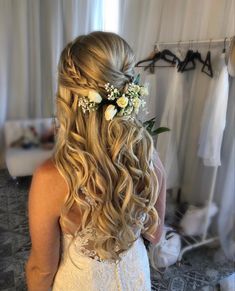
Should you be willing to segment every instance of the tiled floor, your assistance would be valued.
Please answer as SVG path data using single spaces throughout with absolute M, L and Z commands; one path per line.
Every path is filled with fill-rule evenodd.
M 30 242 L 28 229 L 27 212 L 27 198 L 29 186 L 31 181 L 31 177 L 21 178 L 18 185 L 13 181 L 6 170 L 0 170 L 0 240 L 1 244 L 0 255 L 0 291 L 22 291 L 26 289 L 24 274 L 24 264 L 28 255 L 30 247 Z M 225 259 L 223 254 L 219 257 L 220 251 L 217 249 L 208 248 L 204 247 L 187 253 L 183 258 L 181 267 L 175 265 L 170 267 L 163 275 L 151 269 L 152 285 L 152 290 L 172 290 L 176 291 L 201 290 L 207 291 L 214 290 L 220 290 L 216 287 L 216 283 L 222 278 L 227 276 L 233 272 L 233 264 Z

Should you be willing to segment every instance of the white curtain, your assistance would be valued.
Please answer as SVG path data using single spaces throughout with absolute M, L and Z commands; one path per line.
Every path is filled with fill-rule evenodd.
M 171 133 L 163 133 L 158 137 L 156 145 L 164 165 L 167 148 L 171 150 L 170 158 L 173 167 L 169 168 L 169 157 L 166 165 L 168 177 L 167 188 L 181 187 L 182 200 L 194 204 L 205 204 L 208 198 L 212 181 L 213 167 L 206 167 L 197 155 L 200 132 L 200 125 L 211 78 L 201 71 L 202 65 L 196 63 L 196 69 L 182 73 L 181 76 L 175 76 L 175 68 L 155 68 L 155 72 L 152 76 L 141 68 L 137 68 L 136 71 L 142 73 L 142 80 L 150 83 L 150 96 L 148 100 L 149 115 L 141 117 L 147 119 L 157 116 L 157 126 L 167 126 L 166 122 L 170 120 L 175 122 L 171 127 Z M 177 42 L 181 40 L 188 40 L 221 39 L 235 35 L 235 0 L 182 0 L 178 1 L 170 0 L 120 0 L 124 9 L 121 21 L 120 34 L 128 41 L 135 51 L 137 61 L 147 58 L 157 42 Z M 235 252 L 233 235 L 234 223 L 234 211 L 232 207 L 235 198 L 234 187 L 234 158 L 231 163 L 234 144 L 234 114 L 235 100 L 235 78 L 230 78 L 229 83 L 230 87 L 228 101 L 227 119 L 223 139 L 221 154 L 221 165 L 218 170 L 214 199 L 220 209 L 219 214 L 215 217 L 212 231 L 219 233 L 224 250 L 229 246 L 230 259 Z M 212 64 L 222 52 L 223 44 L 211 45 Z M 202 44 L 198 45 L 193 42 L 193 49 L 198 48 L 204 60 L 208 50 L 208 44 Z M 175 46 L 160 46 L 160 49 L 168 48 L 178 55 L 177 45 Z M 184 56 L 188 49 L 188 44 L 180 47 Z M 166 108 L 171 116 L 164 116 Z M 223 231 L 229 222 L 228 232 Z M 182 84 L 175 84 L 176 78 Z M 165 141 L 165 149 L 163 143 L 161 139 Z M 226 48 L 228 49 L 228 42 Z
M 5 120 L 10 119 L 14 119 L 44 117 L 48 117 L 52 116 L 54 111 L 53 106 L 56 87 L 56 72 L 59 55 L 63 47 L 71 40 L 78 35 L 87 33 L 94 30 L 103 30 L 103 0 L 14 0 L 0 0 L 0 154 L 0 167 L 4 165 L 3 126 Z
M 235 207 L 234 209 L 235 201 L 235 135 L 234 131 L 235 119 L 235 81 L 230 82 L 230 97 L 228 101 L 227 121 L 226 122 L 227 125 L 225 129 L 224 136 L 221 153 L 222 158 L 221 163 L 218 174 L 217 182 L 217 186 L 215 190 L 215 197 L 216 201 L 221 201 L 220 214 L 218 218 L 218 229 L 221 240 L 221 244 L 227 256 L 235 261 Z

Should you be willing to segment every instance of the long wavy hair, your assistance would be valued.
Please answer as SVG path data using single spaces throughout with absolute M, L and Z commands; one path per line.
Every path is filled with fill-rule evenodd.
M 157 211 L 154 206 L 158 197 L 158 178 L 151 165 L 151 160 L 154 149 L 153 139 L 135 114 L 131 120 L 128 116 L 116 117 L 109 121 L 104 118 L 105 105 L 101 107 L 96 111 L 84 113 L 78 105 L 79 98 L 89 89 L 93 89 L 99 92 L 103 99 L 108 97 L 103 84 L 109 82 L 121 91 L 127 83 L 133 80 L 135 59 L 133 52 L 127 42 L 117 34 L 108 32 L 95 31 L 89 34 L 77 37 L 64 48 L 61 54 L 58 67 L 58 89 L 56 97 L 56 111 L 59 124 L 53 156 L 55 164 L 66 180 L 69 190 L 66 200 L 61 212 L 61 222 L 62 228 L 69 224 L 75 224 L 67 217 L 69 212 L 74 204 L 78 207 L 81 217 L 81 223 L 76 226 L 77 230 L 83 230 L 90 221 L 98 234 L 94 244 L 95 250 L 101 259 L 120 259 L 119 255 L 115 250 L 114 246 L 118 244 L 119 250 L 127 250 L 137 238 L 136 229 L 151 236 L 155 232 L 160 221 Z M 86 187 L 88 194 L 86 194 L 96 202 L 96 207 L 91 207 L 80 188 Z M 75 240 L 78 231 L 71 234 Z M 141 214 L 145 217 L 145 221 L 140 221 Z

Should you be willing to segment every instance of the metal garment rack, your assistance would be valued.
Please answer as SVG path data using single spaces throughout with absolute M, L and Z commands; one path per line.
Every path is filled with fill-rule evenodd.
M 195 46 L 196 44 L 198 49 L 199 45 L 208 45 L 209 43 L 209 48 L 208 46 L 209 50 L 211 46 L 220 46 L 222 42 L 226 48 L 228 42 L 230 48 L 231 41 L 233 37 L 226 37 L 223 39 L 218 39 L 200 40 L 196 40 L 180 41 L 182 40 L 175 42 L 156 42 L 154 45 L 154 51 L 160 51 L 160 47 L 158 46 L 176 46 L 176 44 L 179 50 L 181 45 L 183 45 L 183 46 L 187 45 L 190 47 L 188 48 L 193 48 L 194 44 Z M 160 67 L 164 68 L 169 67 L 175 67 L 175 65 L 173 64 L 171 65 L 155 65 L 152 67 Z M 138 67 L 146 67 L 146 65 L 138 65 Z
M 215 187 L 217 174 L 218 167 L 213 167 L 212 180 L 212 181 L 209 194 L 209 198 L 207 204 L 207 211 L 206 218 L 204 226 L 204 230 L 202 236 L 185 236 L 181 234 L 181 237 L 185 245 L 181 250 L 179 255 L 178 258 L 178 263 L 179 265 L 182 258 L 182 257 L 186 252 L 198 247 L 212 243 L 217 242 L 218 242 L 219 238 L 218 236 L 210 236 L 208 231 L 209 227 L 209 210 L 210 206 L 213 201 Z M 178 210 L 177 209 L 175 215 L 179 217 L 177 218 L 182 218 L 183 214 Z
M 182 41 L 180 40 L 176 42 L 155 42 L 154 47 L 155 48 L 157 48 L 158 45 L 168 46 L 173 46 L 177 45 L 178 47 L 182 45 L 187 45 L 191 47 L 192 46 L 195 44 L 196 45 L 205 45 L 209 44 L 209 48 L 212 44 L 214 45 L 218 44 L 223 43 L 226 45 L 227 41 L 230 44 L 233 37 L 226 37 L 222 39 L 217 39 L 199 40 L 192 40 Z
M 217 175 L 218 167 L 214 167 L 212 175 L 212 181 L 209 194 L 209 198 L 207 202 L 207 211 L 203 234 L 200 236 L 186 236 L 180 233 L 181 238 L 185 245 L 182 248 L 178 257 L 178 265 L 180 265 L 181 260 L 183 256 L 186 252 L 198 247 L 216 242 L 218 242 L 219 238 L 218 236 L 210 236 L 208 231 L 209 227 L 209 209 L 211 204 L 213 200 L 216 180 Z M 223 39 L 219 39 L 199 40 L 195 40 L 172 42 L 156 42 L 154 46 L 154 50 L 159 49 L 160 45 L 166 46 L 170 45 L 171 46 L 176 46 L 177 44 L 179 50 L 181 45 L 189 45 L 191 48 L 193 44 L 198 45 L 196 46 L 209 44 L 209 50 L 212 45 L 224 43 L 224 47 L 225 47 L 227 51 L 227 42 L 229 42 L 229 48 L 231 43 L 232 37 L 226 37 Z M 178 209 L 176 209 L 175 218 L 179 221 L 183 217 L 183 213 Z M 180 188 L 174 188 L 172 190 L 173 198 L 179 196 Z M 157 66 L 160 67 L 162 66 Z

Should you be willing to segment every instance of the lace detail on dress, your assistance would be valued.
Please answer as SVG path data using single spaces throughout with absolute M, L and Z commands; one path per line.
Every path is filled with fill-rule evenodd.
M 79 290 L 96 291 L 146 291 L 151 291 L 151 287 L 149 263 L 146 249 L 144 245 L 143 238 L 140 236 L 128 250 L 121 253 L 120 255 L 121 259 L 119 263 L 107 260 L 100 262 L 90 257 L 90 255 L 96 255 L 91 251 L 84 250 L 80 251 L 78 248 L 82 246 L 86 248 L 84 244 L 86 240 L 84 237 L 81 242 L 78 238 L 75 245 L 71 249 L 71 257 L 67 251 L 67 247 L 71 241 L 70 236 L 65 235 L 63 242 L 63 255 L 53 283 L 52 291 L 75 291 Z M 86 228 L 85 233 L 86 233 L 85 238 L 89 237 L 89 228 Z
M 82 230 L 77 233 L 74 243 L 74 245 L 76 252 L 83 256 L 88 257 L 95 260 L 100 262 L 104 262 L 109 261 L 109 262 L 113 262 L 115 261 L 111 259 L 101 259 L 96 252 L 93 247 L 93 242 L 94 242 L 97 235 L 95 230 L 92 225 L 91 220 L 86 227 Z M 114 248 L 114 249 L 117 253 L 120 249 L 117 243 L 116 244 Z M 120 253 L 119 256 L 122 258 L 128 250 L 127 250 Z M 140 221 L 144 221 L 146 215 L 145 214 L 141 216 Z M 137 238 L 140 234 L 141 232 L 140 228 L 137 232 Z M 73 235 L 67 234 L 64 235 L 72 237 L 71 236 Z M 118 260 L 114 262 L 116 263 L 119 261 Z
M 92 242 L 94 242 L 97 237 L 97 233 L 92 224 L 92 221 L 90 221 L 85 228 L 77 233 L 76 236 L 74 243 L 75 249 L 76 247 L 76 252 L 83 256 L 90 257 L 90 258 L 100 262 L 107 261 L 107 258 L 104 260 L 99 257 L 97 253 L 94 249 Z M 89 194 L 86 188 L 87 187 L 81 187 L 80 189 L 85 196 L 85 200 L 90 204 L 92 208 L 96 207 L 97 203 L 96 202 Z M 143 224 L 145 220 L 146 216 L 146 214 L 144 213 L 138 217 L 138 223 Z M 117 243 L 114 247 L 115 252 L 118 252 L 120 249 Z M 140 234 L 142 229 L 138 229 L 136 232 L 136 239 Z M 126 251 L 124 251 L 118 255 L 122 258 L 122 254 L 124 255 Z M 64 235 L 71 236 L 70 234 L 66 234 Z M 112 260 L 108 260 L 109 261 L 114 261 Z
M 91 221 L 85 228 L 78 233 L 74 243 L 76 251 L 82 255 L 87 256 L 98 261 L 103 261 L 98 255 L 96 251 L 92 248 L 92 241 L 94 241 L 96 237 L 96 232 L 92 225 Z
M 67 233 L 63 233 L 62 256 L 58 270 L 53 283 L 52 291 L 75 291 L 79 290 L 96 291 L 140 291 L 151 291 L 151 287 L 149 263 L 146 249 L 144 245 L 143 239 L 140 234 L 141 229 L 138 227 L 136 234 L 137 239 L 128 250 L 123 251 L 119 254 L 120 260 L 106 259 L 104 260 L 100 258 L 94 249 L 94 242 L 97 237 L 96 229 L 94 227 L 91 220 L 86 226 L 85 228 L 77 232 L 74 241 L 72 239 L 72 235 Z M 138 216 L 139 223 L 143 223 L 145 219 L 145 214 Z M 86 201 L 94 206 L 94 202 L 91 198 Z M 121 251 L 116 243 L 115 251 Z M 87 197 L 90 196 L 86 192 Z
M 118 263 L 118 260 L 114 261 L 113 259 L 101 259 L 98 255 L 96 251 L 94 250 L 93 243 L 97 237 L 96 231 L 95 230 L 92 225 L 92 224 L 91 220 L 86 227 L 82 230 L 77 233 L 76 236 L 74 243 L 74 248 L 76 252 L 80 255 L 93 259 L 100 262 L 113 262 Z M 141 224 L 145 220 L 146 214 L 143 214 L 139 219 L 139 220 Z M 124 251 L 119 254 L 120 258 L 121 258 L 129 251 L 127 250 L 125 251 Z M 137 238 L 139 237 L 141 233 L 141 229 L 137 229 L 139 230 L 135 233 Z M 114 248 L 114 249 L 117 253 L 120 249 L 117 243 L 116 244 Z M 72 235 L 64 233 L 66 234 L 63 235 L 70 237 L 72 237 Z

